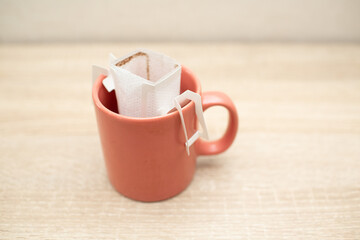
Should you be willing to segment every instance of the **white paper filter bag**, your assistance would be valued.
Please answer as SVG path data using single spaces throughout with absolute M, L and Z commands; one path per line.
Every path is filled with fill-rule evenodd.
M 149 50 L 141 49 L 127 55 L 121 58 L 117 59 L 110 57 L 110 68 L 108 77 L 102 82 L 109 92 L 114 88 L 116 95 L 119 113 L 126 116 L 135 117 L 151 117 L 164 115 L 174 107 L 174 98 L 180 94 L 180 88 L 181 66 L 173 59 L 167 56 Z
M 168 113 L 171 109 L 175 107 L 179 113 L 185 137 L 185 145 L 188 156 L 190 154 L 190 147 L 200 136 L 208 140 L 208 134 L 206 125 L 204 120 L 201 100 L 201 96 L 194 92 L 187 90 L 180 95 L 181 66 L 173 59 L 167 56 L 152 51 L 141 49 L 118 59 L 110 54 L 110 70 L 94 65 L 93 68 L 93 83 L 100 74 L 108 75 L 102 82 L 108 92 L 115 90 L 118 106 L 119 113 L 123 115 L 134 117 L 151 117 L 164 115 Z M 198 120 L 202 128 L 202 131 L 196 131 L 193 136 L 188 136 L 185 123 L 182 112 L 182 105 L 186 104 L 187 100 L 192 100 L 195 104 L 195 112 Z

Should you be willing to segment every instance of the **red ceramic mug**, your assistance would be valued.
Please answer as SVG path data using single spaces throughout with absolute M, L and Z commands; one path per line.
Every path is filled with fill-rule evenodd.
M 186 68 L 182 66 L 181 83 L 181 91 L 190 90 L 201 95 L 204 111 L 213 106 L 223 106 L 229 111 L 229 120 L 227 129 L 223 137 L 214 141 L 205 141 L 199 138 L 190 148 L 190 156 L 186 151 L 184 134 L 179 113 L 175 111 L 163 116 L 148 118 L 136 118 L 119 115 L 117 109 L 117 104 L 114 91 L 109 93 L 103 86 L 102 81 L 106 76 L 102 75 L 99 76 L 93 86 L 92 93 L 100 137 L 107 170 L 110 181 L 116 190 L 122 194 L 132 199 L 147 202 L 165 200 L 182 192 L 190 183 L 195 172 L 197 156 L 218 154 L 224 151 L 231 145 L 235 138 L 238 126 L 238 118 L 235 106 L 229 97 L 223 93 L 217 92 L 211 92 L 201 93 L 200 81 Z M 190 102 L 182 108 L 183 115 L 188 136 L 192 136 L 197 130 L 197 122 L 194 102 Z

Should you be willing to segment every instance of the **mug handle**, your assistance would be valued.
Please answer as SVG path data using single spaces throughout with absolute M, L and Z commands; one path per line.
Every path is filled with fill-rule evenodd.
M 221 153 L 228 149 L 233 142 L 235 138 L 237 132 L 238 126 L 238 117 L 235 105 L 229 97 L 225 94 L 221 92 L 211 91 L 213 92 L 206 92 L 202 94 L 202 105 L 204 111 L 209 108 L 215 106 L 220 106 L 224 107 L 228 110 L 229 114 L 229 119 L 227 129 L 224 134 L 220 139 L 212 141 L 206 141 L 202 139 L 198 139 L 195 143 L 195 148 L 198 155 L 212 155 Z

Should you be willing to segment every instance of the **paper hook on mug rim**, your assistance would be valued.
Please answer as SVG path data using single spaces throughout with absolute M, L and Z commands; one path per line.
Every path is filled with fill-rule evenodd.
M 204 137 L 207 141 L 209 139 L 207 127 L 204 119 L 203 112 L 202 104 L 201 100 L 201 96 L 198 94 L 189 90 L 186 90 L 186 91 L 176 97 L 175 96 L 174 103 L 176 108 L 179 113 L 184 132 L 186 142 L 185 143 L 187 154 L 190 155 L 190 151 L 189 149 L 192 144 L 200 137 Z M 194 135 L 189 138 L 188 138 L 187 134 L 186 127 L 182 112 L 181 105 L 185 100 L 190 100 L 194 102 L 195 104 L 195 112 L 200 124 L 202 128 L 202 132 L 201 133 L 198 129 L 194 134 Z

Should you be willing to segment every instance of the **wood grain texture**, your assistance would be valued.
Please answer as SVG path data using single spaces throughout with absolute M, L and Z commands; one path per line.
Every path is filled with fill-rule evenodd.
M 320 44 L 217 44 L 116 43 L 104 44 L 0 45 L 0 239 L 360 239 L 360 45 Z M 226 92 L 234 101 L 238 109 L 240 121 L 238 136 L 231 148 L 222 155 L 199 158 L 196 176 L 188 189 L 178 196 L 167 201 L 147 204 L 130 200 L 117 193 L 108 182 L 99 141 L 91 98 L 91 65 L 95 63 L 106 66 L 109 51 L 120 56 L 138 47 L 144 47 L 166 53 L 193 70 L 200 80 L 204 91 L 215 90 Z M 205 113 L 211 136 L 220 137 L 225 127 L 226 112 L 221 109 L 212 109 Z

